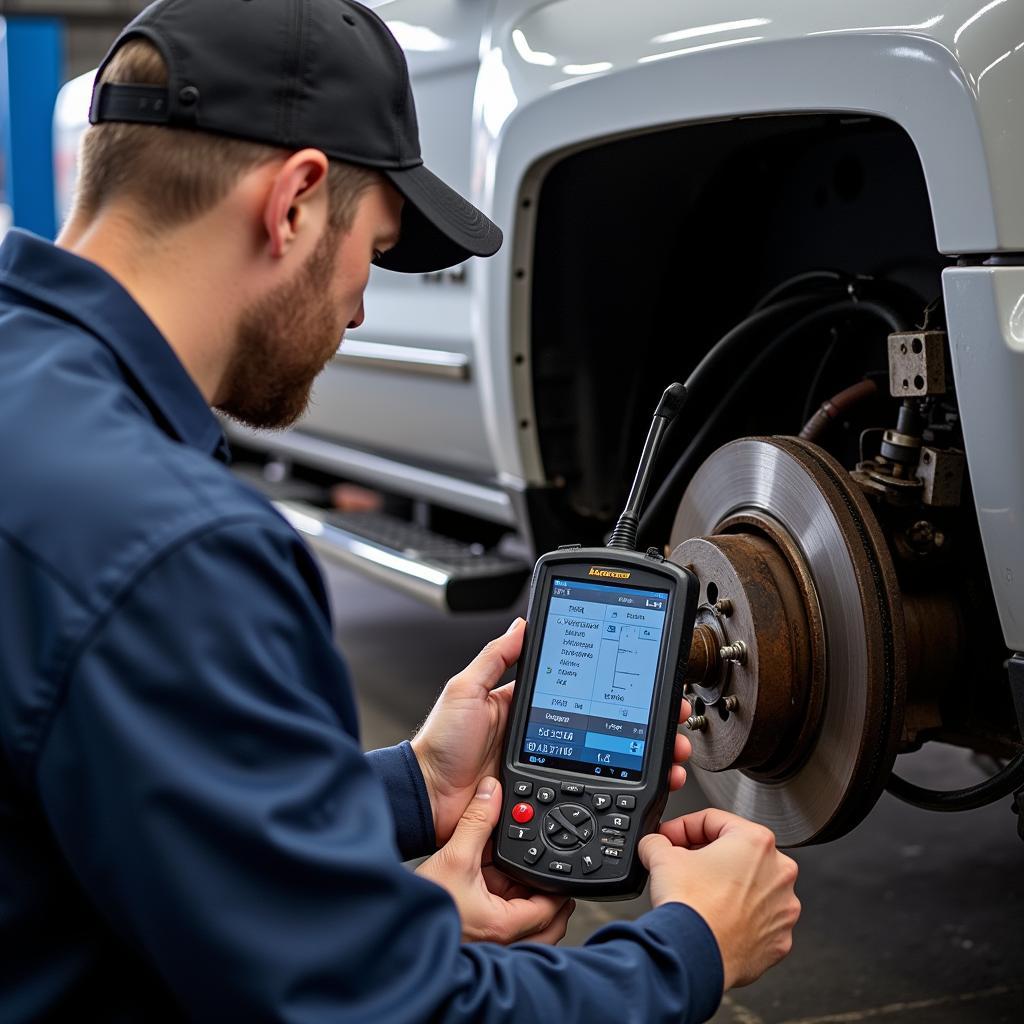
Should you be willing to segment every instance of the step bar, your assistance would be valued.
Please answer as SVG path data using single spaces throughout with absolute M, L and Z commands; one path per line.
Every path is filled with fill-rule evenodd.
M 296 500 L 276 500 L 275 507 L 322 558 L 386 584 L 442 610 L 452 612 L 504 610 L 514 605 L 532 569 L 528 562 L 447 538 L 383 513 L 337 512 Z

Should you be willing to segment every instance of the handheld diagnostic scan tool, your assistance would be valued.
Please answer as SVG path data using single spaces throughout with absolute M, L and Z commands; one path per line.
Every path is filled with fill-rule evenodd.
M 666 428 L 683 404 L 686 389 L 675 383 L 663 395 L 652 424 L 628 502 L 606 548 L 565 547 L 540 557 L 532 579 L 526 630 L 502 766 L 503 809 L 494 837 L 494 863 L 501 871 L 536 888 L 597 900 L 628 899 L 642 892 L 648 876 L 637 855 L 638 840 L 658 827 L 668 795 L 668 780 L 699 591 L 698 581 L 690 571 L 665 560 L 654 547 L 643 554 L 635 550 L 639 514 L 657 451 Z

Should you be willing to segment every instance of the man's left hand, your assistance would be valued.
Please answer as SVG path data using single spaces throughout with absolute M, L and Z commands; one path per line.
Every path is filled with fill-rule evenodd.
M 503 675 L 520 657 L 526 623 L 519 617 L 504 635 L 488 643 L 468 667 L 450 679 L 423 726 L 411 742 L 425 780 L 430 798 L 437 842 L 440 847 L 448 842 L 465 809 L 475 794 L 478 782 L 486 776 L 498 777 L 503 745 L 515 683 L 497 686 Z M 684 735 L 677 735 L 669 781 L 671 791 L 681 788 L 687 776 L 682 764 L 691 754 L 690 742 Z M 679 720 L 683 722 L 690 713 L 689 703 L 683 700 Z

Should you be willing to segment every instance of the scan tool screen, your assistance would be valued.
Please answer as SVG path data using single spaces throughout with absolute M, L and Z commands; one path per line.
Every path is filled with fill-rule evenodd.
M 652 705 L 669 598 L 668 592 L 554 577 L 543 625 L 544 633 L 520 762 L 620 780 L 639 780 L 642 776 Z

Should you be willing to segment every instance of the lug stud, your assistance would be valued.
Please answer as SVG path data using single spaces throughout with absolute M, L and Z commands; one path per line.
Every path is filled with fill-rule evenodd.
M 738 709 L 739 705 L 738 697 L 734 695 L 730 695 L 725 698 L 724 703 L 725 708 L 730 712 L 734 712 Z
M 714 603 L 713 607 L 716 612 L 723 617 L 729 617 L 733 611 L 733 604 L 731 599 L 723 598 Z
M 722 661 L 732 662 L 738 664 L 744 664 L 746 660 L 747 649 L 746 644 L 742 641 L 738 641 L 722 647 L 719 652 L 719 656 Z
M 708 725 L 708 719 L 703 715 L 692 715 L 685 721 L 686 728 L 692 731 L 705 731 Z

